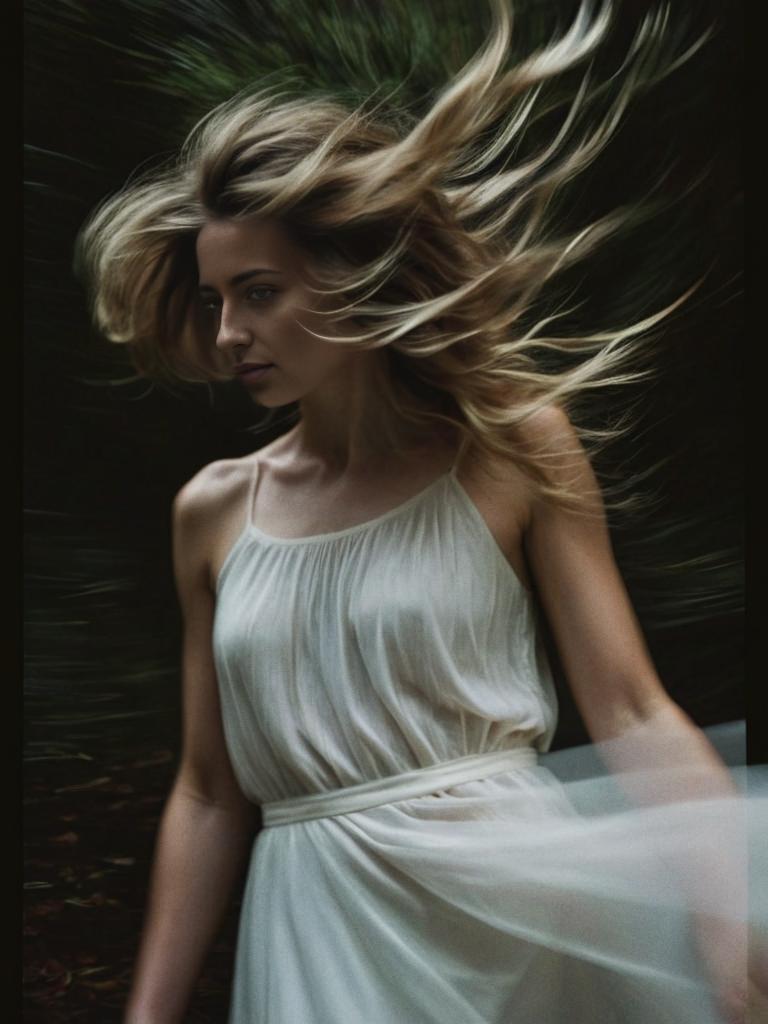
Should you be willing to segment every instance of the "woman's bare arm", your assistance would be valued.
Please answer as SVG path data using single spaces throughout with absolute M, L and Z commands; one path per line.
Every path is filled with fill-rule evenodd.
M 125 1024 L 175 1024 L 182 1021 L 206 954 L 214 938 L 251 845 L 256 827 L 256 808 L 243 795 L 234 776 L 225 746 L 211 642 L 215 595 L 211 592 L 205 531 L 210 528 L 211 502 L 203 470 L 177 494 L 173 508 L 173 551 L 175 579 L 184 622 L 182 657 L 183 701 L 182 750 L 179 769 L 163 814 L 158 834 L 145 922 L 131 991 L 124 1016 Z
M 524 541 L 529 562 L 574 698 L 588 730 L 609 769 L 618 774 L 624 790 L 639 804 L 650 806 L 678 801 L 714 800 L 718 809 L 717 825 L 707 846 L 688 847 L 680 836 L 681 861 L 676 865 L 682 886 L 691 897 L 691 908 L 707 907 L 707 913 L 698 914 L 697 935 L 727 1021 L 743 1021 L 746 990 L 746 914 L 747 910 L 746 855 L 743 807 L 730 774 L 704 734 L 668 695 L 658 676 L 614 558 L 597 478 L 565 413 L 554 406 L 533 417 L 527 429 L 528 440 L 543 457 L 553 479 L 567 483 L 584 497 L 589 515 L 582 515 L 540 502 L 533 502 Z
M 523 544 L 575 700 L 591 738 L 609 753 L 615 750 L 622 761 L 613 766 L 625 772 L 659 766 L 658 757 L 669 757 L 676 765 L 702 768 L 709 783 L 706 796 L 736 792 L 719 756 L 701 731 L 668 695 L 656 671 L 614 557 L 598 481 L 566 413 L 554 406 L 533 417 L 525 436 L 542 458 L 552 479 L 569 486 L 584 498 L 586 516 L 537 501 L 532 506 Z M 621 738 L 623 742 L 611 745 L 610 740 Z

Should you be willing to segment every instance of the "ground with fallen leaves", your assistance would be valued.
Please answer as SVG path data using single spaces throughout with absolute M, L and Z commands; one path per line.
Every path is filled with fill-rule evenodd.
M 94 744 L 77 749 L 67 744 L 30 757 L 26 770 L 26 856 L 24 917 L 26 1024 L 119 1024 L 128 990 L 141 921 L 157 826 L 175 769 L 173 751 L 154 744 L 127 757 L 109 756 Z M 235 901 L 206 964 L 186 1020 L 190 1024 L 221 1024 L 226 1020 L 239 899 Z

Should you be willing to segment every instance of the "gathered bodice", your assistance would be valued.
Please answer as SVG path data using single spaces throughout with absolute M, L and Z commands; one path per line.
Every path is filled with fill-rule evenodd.
M 348 786 L 467 755 L 531 744 L 542 752 L 549 748 L 558 713 L 551 673 L 537 627 L 536 604 L 501 551 L 480 512 L 456 476 L 455 467 L 408 500 L 382 515 L 348 528 L 305 537 L 279 538 L 263 533 L 252 521 L 250 497 L 245 525 L 226 558 L 217 578 L 213 644 L 225 734 L 233 766 L 245 794 L 258 803 Z

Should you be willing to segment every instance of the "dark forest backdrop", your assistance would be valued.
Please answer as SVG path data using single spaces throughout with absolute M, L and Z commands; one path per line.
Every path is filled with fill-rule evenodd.
M 211 106 L 253 79 L 290 77 L 305 88 L 325 87 L 352 101 L 394 90 L 416 109 L 483 42 L 488 14 L 476 0 L 373 3 L 323 0 L 213 0 L 88 2 L 27 0 L 26 83 L 26 436 L 25 751 L 27 804 L 26 1021 L 118 1022 L 137 939 L 154 834 L 178 756 L 180 623 L 170 562 L 170 504 L 176 492 L 205 462 L 252 451 L 277 433 L 254 433 L 259 415 L 238 383 L 165 392 L 133 378 L 126 351 L 95 336 L 72 264 L 73 238 L 90 209 L 139 167 L 170 156 L 194 122 Z M 635 100 L 622 127 L 594 168 L 571 188 L 563 215 L 577 224 L 659 187 L 665 205 L 656 218 L 593 261 L 581 282 L 590 326 L 670 300 L 706 271 L 706 284 L 668 324 L 653 356 L 659 371 L 652 382 L 602 396 L 586 418 L 594 422 L 630 404 L 641 412 L 641 429 L 607 453 L 599 469 L 611 480 L 666 460 L 645 483 L 650 500 L 643 515 L 613 526 L 616 553 L 663 679 L 675 698 L 702 726 L 742 718 L 742 375 L 741 36 L 740 3 L 670 3 L 671 25 L 691 42 L 710 24 L 714 36 L 693 58 Z M 190 1022 L 225 1021 L 236 905 L 203 974 Z M 525 52 L 568 24 L 577 4 L 560 0 L 528 0 L 517 4 L 516 45 Z M 606 75 L 617 66 L 647 3 L 619 3 L 617 26 L 597 63 Z M 566 692 L 555 748 L 581 743 L 585 735 Z

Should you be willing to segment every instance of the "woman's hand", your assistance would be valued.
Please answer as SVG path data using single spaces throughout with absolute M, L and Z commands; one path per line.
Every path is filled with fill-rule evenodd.
M 696 916 L 694 927 L 695 940 L 705 968 L 713 989 L 713 997 L 725 1024 L 747 1024 L 747 1014 L 749 989 L 748 972 L 748 929 L 742 922 L 725 921 L 716 916 L 700 914 Z
M 768 1019 L 768 943 L 750 931 L 749 927 L 710 916 L 700 915 L 694 927 L 696 943 L 713 987 L 714 999 L 725 1024 L 757 1024 Z

